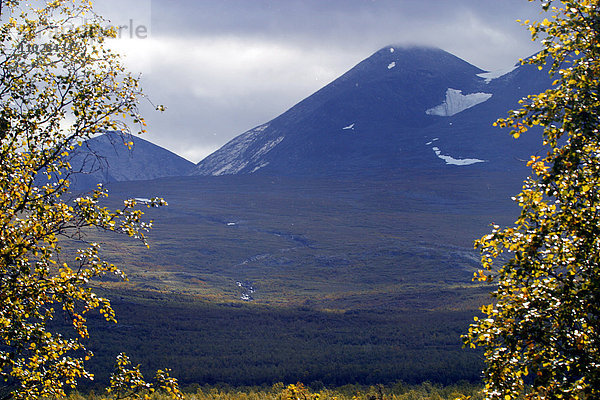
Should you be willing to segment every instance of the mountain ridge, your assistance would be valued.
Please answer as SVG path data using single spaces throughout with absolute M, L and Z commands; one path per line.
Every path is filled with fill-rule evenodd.
M 112 139 L 104 142 L 103 136 L 91 139 L 71 157 L 74 169 L 86 172 L 75 176 L 74 188 L 84 188 L 107 182 L 153 179 L 172 176 L 245 174 L 262 173 L 285 175 L 389 174 L 413 168 L 433 169 L 459 167 L 477 168 L 481 170 L 522 168 L 522 160 L 542 150 L 536 134 L 525 135 L 517 142 L 506 133 L 492 127 L 493 121 L 518 105 L 518 100 L 530 93 L 536 93 L 549 86 L 550 80 L 547 74 L 530 65 L 517 65 L 500 72 L 487 72 L 441 49 L 429 47 L 392 45 L 381 48 L 330 83 L 299 102 L 278 116 L 239 135 L 195 165 L 175 154 L 140 138 L 132 137 L 135 149 L 129 153 Z
M 517 66 L 503 74 L 489 73 L 443 50 L 416 46 L 403 47 L 385 46 L 332 82 L 301 101 L 274 119 L 241 134 L 197 164 L 191 175 L 212 175 L 262 173 L 283 174 L 321 174 L 360 173 L 375 169 L 381 172 L 408 168 L 439 167 L 445 165 L 476 165 L 480 168 L 507 168 L 503 163 L 526 156 L 540 147 L 531 135 L 514 146 L 506 133 L 499 134 L 490 124 L 500 117 L 522 97 L 529 93 L 543 90 L 551 84 L 549 78 L 530 66 Z M 454 134 L 442 139 L 436 133 L 437 129 L 443 133 L 459 121 L 462 131 L 453 128 Z M 470 143 L 470 151 L 456 147 L 456 143 Z M 438 145 L 445 141 L 444 145 L 453 150 L 452 155 Z M 497 153 L 507 149 L 508 158 Z

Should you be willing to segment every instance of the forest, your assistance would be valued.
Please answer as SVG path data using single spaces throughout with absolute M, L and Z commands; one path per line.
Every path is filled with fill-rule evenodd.
M 437 384 L 449 384 L 460 381 L 478 382 L 482 366 L 480 352 L 463 348 L 460 338 L 475 311 L 424 311 L 372 310 L 320 311 L 305 307 L 276 308 L 241 302 L 222 303 L 204 302 L 182 295 L 142 292 L 120 291 L 112 292 L 113 306 L 119 317 L 119 324 L 108 324 L 99 317 L 89 318 L 90 330 L 94 333 L 86 343 L 95 356 L 90 362 L 90 370 L 96 375 L 93 382 L 81 381 L 81 387 L 98 389 L 106 386 L 115 356 L 121 352 L 127 353 L 146 372 L 166 367 L 170 368 L 183 387 L 197 383 L 216 384 L 227 383 L 236 386 L 303 382 L 311 385 L 340 386 L 350 384 L 390 384 L 398 380 L 411 384 L 427 380 Z

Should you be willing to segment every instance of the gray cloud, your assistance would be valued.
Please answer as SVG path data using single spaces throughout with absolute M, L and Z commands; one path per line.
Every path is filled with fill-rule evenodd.
M 144 21 L 147 8 L 151 11 L 151 37 L 144 40 L 120 41 L 117 45 L 126 56 L 131 70 L 141 70 L 146 90 L 153 100 L 169 108 L 164 114 L 149 113 L 150 131 L 148 139 L 196 162 L 235 136 L 274 117 L 331 81 L 380 48 L 390 44 L 423 44 L 442 48 L 484 69 L 497 69 L 512 65 L 520 58 L 534 53 L 539 47 L 530 41 L 528 31 L 514 19 L 538 19 L 539 5 L 522 0 L 342 0 L 222 0 L 218 1 L 206 0 L 143 0 L 139 18 L 133 8 L 114 13 L 116 19 Z M 103 0 L 106 5 L 118 0 Z

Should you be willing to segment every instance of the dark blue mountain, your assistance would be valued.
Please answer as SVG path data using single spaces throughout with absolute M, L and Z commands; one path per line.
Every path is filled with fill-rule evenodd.
M 99 183 L 140 180 L 148 180 L 165 177 L 187 175 L 194 166 L 193 163 L 165 149 L 133 135 L 124 135 L 113 132 L 108 132 L 100 136 L 92 138 L 75 149 L 69 160 L 73 171 L 77 172 L 71 176 L 72 189 L 87 189 L 95 186 Z M 130 150 L 124 142 L 134 142 Z
M 541 149 L 540 135 L 529 134 L 516 141 L 505 131 L 492 127 L 493 120 L 506 115 L 508 110 L 517 108 L 519 99 L 531 93 L 542 91 L 550 85 L 548 73 L 531 66 L 519 66 L 500 75 L 488 73 L 442 50 L 430 48 L 389 46 L 380 50 L 331 83 L 274 119 L 238 136 L 199 163 L 192 173 L 198 175 L 267 173 L 290 175 L 327 175 L 401 171 L 407 168 L 465 168 L 485 170 L 504 170 L 523 167 L 522 161 Z

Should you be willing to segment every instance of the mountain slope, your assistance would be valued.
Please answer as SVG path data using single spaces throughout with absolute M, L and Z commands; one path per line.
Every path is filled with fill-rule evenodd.
M 72 188 L 83 189 L 94 187 L 98 183 L 139 180 L 147 180 L 165 177 L 186 175 L 193 167 L 193 163 L 163 148 L 141 138 L 127 135 L 122 136 L 114 132 L 108 132 L 102 135 L 86 141 L 81 147 L 77 147 L 69 159 L 73 170 L 78 172 L 72 176 Z M 130 150 L 125 144 L 128 140 L 134 143 Z
M 522 163 L 518 161 L 539 149 L 538 139 L 530 135 L 516 143 L 508 134 L 492 128 L 492 122 L 517 106 L 517 100 L 529 93 L 542 90 L 550 84 L 547 74 L 529 66 L 521 66 L 501 76 L 494 76 L 442 50 L 422 47 L 400 48 L 389 46 L 380 50 L 331 83 L 269 122 L 243 133 L 200 162 L 191 174 L 200 175 L 244 174 L 262 172 L 281 174 L 317 174 L 322 175 L 397 170 L 409 168 L 441 168 L 449 165 L 485 169 L 519 168 Z

